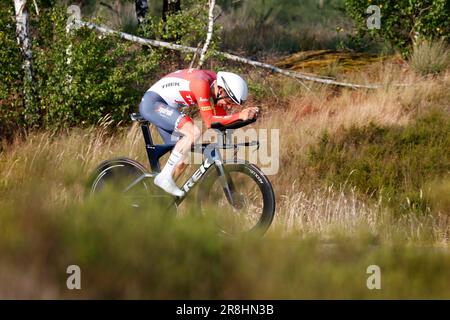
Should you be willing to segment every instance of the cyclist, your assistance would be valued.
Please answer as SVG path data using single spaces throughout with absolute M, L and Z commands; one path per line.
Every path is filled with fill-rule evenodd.
M 139 111 L 144 118 L 155 125 L 165 144 L 176 144 L 166 164 L 160 173 L 154 179 L 155 184 L 170 194 L 177 196 L 181 196 L 185 193 L 177 187 L 173 179 L 174 170 L 182 170 L 184 157 L 190 150 L 193 143 L 200 138 L 200 129 L 194 124 L 189 116 L 183 113 L 180 109 L 184 107 L 198 106 L 203 121 L 207 128 L 210 128 L 212 123 L 217 122 L 226 125 L 239 120 L 247 120 L 258 116 L 259 111 L 258 107 L 249 107 L 238 113 L 228 115 L 227 111 L 234 105 L 241 105 L 246 101 L 248 94 L 247 84 L 239 75 L 229 72 L 220 71 L 216 75 L 213 71 L 192 69 L 179 70 L 165 76 L 148 89 L 144 95 L 139 107 Z

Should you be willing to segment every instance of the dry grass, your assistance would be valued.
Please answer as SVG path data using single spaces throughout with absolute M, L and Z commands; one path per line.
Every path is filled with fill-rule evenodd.
M 252 81 L 260 80 L 273 96 L 267 101 L 251 101 L 256 105 L 262 105 L 264 112 L 258 126 L 262 128 L 280 128 L 280 171 L 278 175 L 270 177 L 279 196 L 276 225 L 287 231 L 304 234 L 317 232 L 327 239 L 336 231 L 350 234 L 362 228 L 388 239 L 406 230 L 404 237 L 408 239 L 428 239 L 440 243 L 446 243 L 450 233 L 448 215 L 417 217 L 410 215 L 403 217 L 392 224 L 387 209 L 381 207 L 378 201 L 358 198 L 358 194 L 355 189 L 350 193 L 344 192 L 342 186 L 325 188 L 311 177 L 306 164 L 306 156 L 310 147 L 316 144 L 325 130 L 332 136 L 340 129 L 355 126 L 364 126 L 371 122 L 380 125 L 407 125 L 414 118 L 434 108 L 450 111 L 450 93 L 447 88 L 450 84 L 450 73 L 448 72 L 439 77 L 429 78 L 418 77 L 403 64 L 392 61 L 375 65 L 367 69 L 365 73 L 349 75 L 348 80 L 360 83 L 387 83 L 386 87 L 375 90 L 366 90 L 334 89 L 323 85 L 307 83 L 301 84 L 297 81 L 275 76 L 266 76 L 257 72 L 251 72 Z M 394 86 L 393 83 L 406 83 L 408 86 Z
M 74 200 L 79 201 L 83 198 L 85 183 L 90 173 L 101 161 L 119 156 L 126 156 L 136 159 L 145 165 L 147 163 L 139 126 L 133 126 L 127 130 L 113 135 L 105 128 L 74 130 L 62 135 L 53 136 L 48 133 L 31 134 L 26 141 L 16 141 L 0 155 L 0 170 L 3 174 L 0 183 L 2 194 L 0 201 L 4 206 L 8 201 L 8 195 L 19 193 L 37 183 L 46 188 L 45 207 L 52 208 L 63 206 Z M 447 216 L 429 217 L 423 219 L 412 216 L 403 217 L 394 227 L 391 223 L 389 212 L 378 203 L 361 198 L 354 187 L 349 193 L 341 186 L 322 187 L 313 183 L 307 185 L 293 172 L 288 173 L 281 171 L 280 177 L 270 176 L 278 199 L 276 217 L 274 224 L 274 229 L 282 229 L 284 233 L 305 236 L 315 235 L 325 239 L 332 239 L 336 234 L 355 235 L 363 230 L 377 237 L 391 239 L 403 231 L 406 238 L 410 240 L 432 240 L 437 243 L 444 243 L 448 240 L 449 222 Z M 290 156 L 282 153 L 282 157 Z
M 349 191 L 342 187 L 338 188 L 334 186 L 317 188 L 310 192 L 304 192 L 295 182 L 291 188 L 280 196 L 274 227 L 282 230 L 287 234 L 294 234 L 301 237 L 317 236 L 326 241 L 332 241 L 340 236 L 357 238 L 364 234 L 376 242 L 381 241 L 388 242 L 400 240 L 410 242 L 426 242 L 438 245 L 448 246 L 450 234 L 450 217 L 446 214 L 440 214 L 424 216 L 417 216 L 413 214 L 405 215 L 395 219 L 387 208 L 383 206 L 380 198 L 377 202 L 364 200 L 358 193 L 355 187 Z
M 369 204 L 359 200 L 354 187 L 348 195 L 344 190 L 337 190 L 333 185 L 326 188 L 318 188 L 310 193 L 303 192 L 295 182 L 285 194 L 281 195 L 281 200 L 279 204 L 279 214 L 277 217 L 277 224 L 282 227 L 288 234 L 292 232 L 300 235 L 321 234 L 325 239 L 330 238 L 336 232 L 342 232 L 346 234 L 351 235 L 363 228 L 367 228 L 371 233 L 376 234 L 382 218 L 382 208 L 378 205 Z
M 288 176 L 292 173 L 291 165 L 298 168 L 297 164 L 301 163 L 310 146 L 316 143 L 325 130 L 331 135 L 341 128 L 366 125 L 372 122 L 379 125 L 406 125 L 411 119 L 435 107 L 450 111 L 450 93 L 447 88 L 450 84 L 450 73 L 445 74 L 438 78 L 420 78 L 400 67 L 391 66 L 388 72 L 386 65 L 380 65 L 372 74 L 372 81 L 366 79 L 368 83 L 383 79 L 380 83 L 408 83 L 407 87 L 390 85 L 376 90 L 367 90 L 335 89 L 322 85 L 306 83 L 308 90 L 297 81 L 273 76 L 271 81 L 266 79 L 264 85 L 271 87 L 270 92 L 289 93 L 285 99 L 275 97 L 268 101 L 255 101 L 251 103 L 262 105 L 263 110 L 267 110 L 258 125 L 262 128 L 280 128 L 281 146 L 281 161 Z M 351 80 L 361 83 L 366 74 L 354 76 Z M 256 74 L 251 77 L 257 78 Z
M 445 71 L 450 65 L 450 48 L 444 40 L 434 42 L 424 41 L 415 44 L 413 51 L 410 57 L 409 62 L 412 69 L 416 72 L 421 75 L 436 74 Z
M 0 170 L 3 174 L 0 180 L 0 189 L 4 193 L 9 192 L 14 193 L 25 185 L 29 185 L 40 181 L 48 186 L 48 197 L 52 200 L 48 203 L 56 202 L 61 203 L 74 198 L 81 199 L 84 191 L 84 184 L 93 170 L 100 162 L 113 157 L 125 156 L 136 159 L 144 163 L 145 151 L 140 129 L 137 125 L 125 130 L 113 132 L 106 120 L 96 128 L 80 129 L 74 129 L 56 135 L 49 132 L 32 133 L 24 139 L 18 138 L 11 144 L 4 146 L 4 150 L 0 155 Z

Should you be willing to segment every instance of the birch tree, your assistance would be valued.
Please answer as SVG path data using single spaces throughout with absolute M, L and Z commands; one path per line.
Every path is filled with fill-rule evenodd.
M 16 36 L 17 40 L 23 59 L 24 81 L 24 85 L 25 107 L 29 109 L 31 102 L 32 98 L 35 87 L 34 80 L 32 57 L 31 40 L 29 36 L 28 21 L 29 19 L 26 0 L 14 0 L 14 4 L 16 17 Z
M 146 0 L 135 0 L 135 8 L 138 24 L 141 24 L 145 18 L 146 15 L 148 11 L 148 1 Z
M 209 7 L 208 22 L 209 20 L 208 25 L 206 41 L 205 42 L 200 56 L 200 60 L 197 68 L 201 68 L 205 60 L 207 51 L 212 37 L 213 31 L 214 15 L 213 13 L 215 5 L 215 0 L 209 0 L 209 4 L 210 8 Z

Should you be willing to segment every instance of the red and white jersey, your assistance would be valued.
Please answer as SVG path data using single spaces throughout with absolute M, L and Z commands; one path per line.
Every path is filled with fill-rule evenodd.
M 198 105 L 200 114 L 206 126 L 209 128 L 213 122 L 219 122 L 225 125 L 233 122 L 239 119 L 239 114 L 228 115 L 222 107 L 214 106 L 213 100 L 211 94 L 211 86 L 216 79 L 216 75 L 213 71 L 194 69 L 189 69 L 179 70 L 165 76 L 157 82 L 148 90 L 156 93 L 162 97 L 169 106 L 177 108 L 184 106 L 189 106 Z

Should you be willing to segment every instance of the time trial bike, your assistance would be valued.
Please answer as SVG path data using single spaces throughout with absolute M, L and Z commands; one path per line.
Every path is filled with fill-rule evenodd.
M 217 143 L 208 143 L 196 144 L 192 146 L 192 152 L 201 152 L 203 161 L 198 168 L 180 188 L 185 192 L 182 197 L 172 196 L 153 184 L 154 177 L 160 172 L 160 158 L 173 149 L 174 145 L 164 144 L 154 144 L 150 131 L 150 123 L 137 113 L 132 113 L 131 119 L 138 122 L 142 130 L 147 155 L 150 167 L 150 171 L 142 164 L 132 159 L 123 157 L 105 161 L 96 168 L 90 181 L 90 195 L 94 196 L 107 189 L 112 188 L 119 191 L 119 193 L 130 207 L 139 207 L 153 203 L 164 206 L 168 211 L 177 212 L 179 206 L 188 196 L 197 184 L 198 186 L 195 201 L 199 212 L 203 214 L 210 214 L 214 216 L 220 232 L 232 235 L 252 232 L 265 233 L 273 221 L 275 210 L 275 196 L 271 183 L 265 174 L 255 165 L 243 160 L 237 159 L 237 152 L 239 148 L 248 147 L 259 147 L 259 141 L 248 141 L 241 143 L 230 143 L 233 130 L 243 127 L 256 121 L 256 119 L 234 122 L 229 125 L 214 123 L 210 126 L 218 133 Z M 223 160 L 221 150 L 234 149 L 234 158 Z

